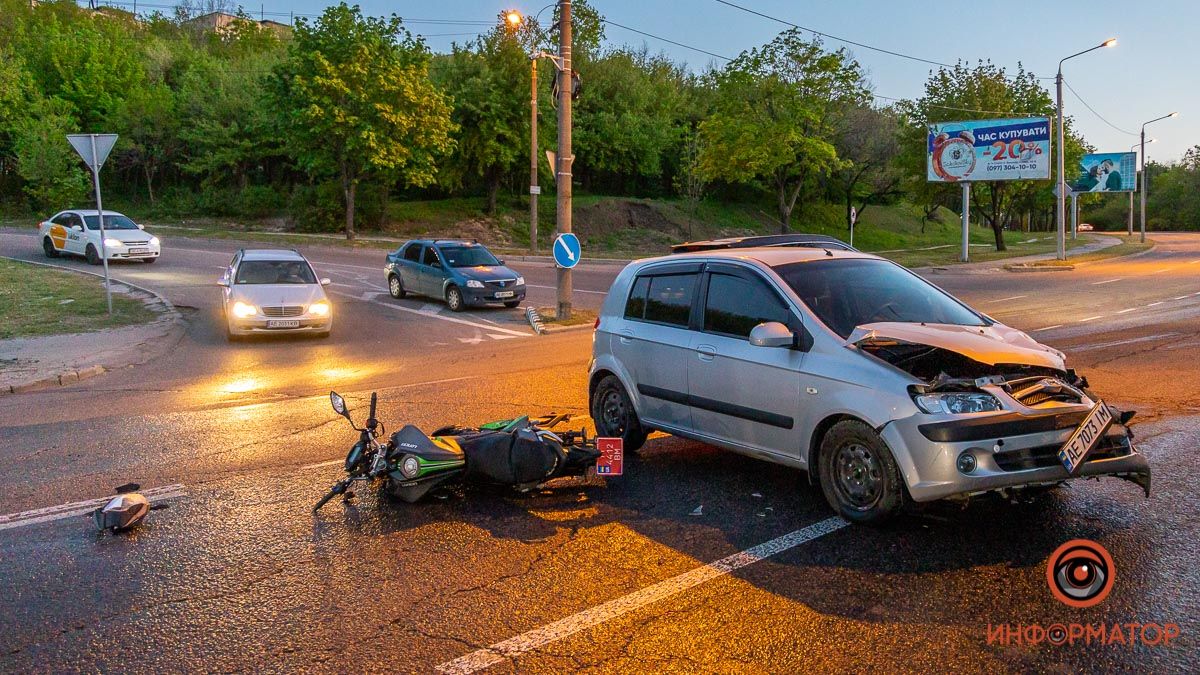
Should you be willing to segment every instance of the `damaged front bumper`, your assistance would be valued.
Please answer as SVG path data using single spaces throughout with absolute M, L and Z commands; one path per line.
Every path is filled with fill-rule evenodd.
M 1131 481 L 1142 487 L 1148 498 L 1152 473 L 1145 457 L 1136 451 L 1129 428 L 1121 424 L 1113 424 L 1074 475 L 1069 474 L 1058 458 L 1058 451 L 1088 414 L 1088 409 L 1073 406 L 1069 409 L 1036 414 L 1008 411 L 992 415 L 950 416 L 915 415 L 888 423 L 879 432 L 893 450 L 913 500 L 921 502 L 998 490 L 1049 485 L 1076 478 L 1111 476 Z

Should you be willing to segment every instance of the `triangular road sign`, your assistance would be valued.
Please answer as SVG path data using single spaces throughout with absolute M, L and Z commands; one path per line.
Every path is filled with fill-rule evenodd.
M 103 165 L 118 138 L 117 134 L 69 134 L 67 139 L 83 160 L 93 171 L 98 171 Z

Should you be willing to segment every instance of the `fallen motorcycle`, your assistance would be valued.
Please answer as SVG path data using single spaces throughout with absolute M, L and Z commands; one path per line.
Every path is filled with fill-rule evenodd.
M 335 496 L 352 497 L 352 483 L 383 480 L 386 493 L 406 502 L 416 502 L 435 488 L 458 482 L 507 486 L 526 492 L 554 478 L 585 475 L 602 455 L 584 430 L 556 432 L 550 428 L 570 420 L 570 415 L 553 415 L 532 419 L 525 417 L 473 427 L 447 426 L 427 435 L 414 426 L 406 425 L 381 443 L 379 439 L 386 434 L 386 427 L 376 418 L 377 396 L 372 392 L 368 417 L 363 427 L 358 427 L 351 417 L 344 398 L 335 392 L 330 392 L 331 405 L 336 413 L 346 418 L 360 437 L 347 454 L 344 466 L 347 477 L 335 484 L 313 508 L 315 513 Z

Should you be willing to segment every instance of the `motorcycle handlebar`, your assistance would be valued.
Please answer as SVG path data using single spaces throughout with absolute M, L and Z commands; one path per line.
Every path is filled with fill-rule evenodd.
M 377 424 L 376 416 L 377 402 L 377 396 L 376 392 L 372 392 L 370 402 L 369 414 L 367 424 L 368 429 L 374 430 Z

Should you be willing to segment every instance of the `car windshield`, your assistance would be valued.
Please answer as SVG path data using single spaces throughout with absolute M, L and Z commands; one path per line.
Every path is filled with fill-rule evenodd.
M 235 284 L 315 284 L 316 280 L 311 268 L 305 261 L 255 260 L 248 260 L 241 263 L 238 268 Z
M 104 217 L 104 226 L 106 230 L 134 230 L 139 229 L 134 221 L 123 215 L 106 213 Z M 98 215 L 86 215 L 84 219 L 89 230 L 99 230 L 100 224 Z
M 501 263 L 485 248 L 481 246 L 441 246 L 440 249 L 447 264 L 451 267 L 495 266 Z
M 845 339 L 857 326 L 877 322 L 900 322 L 983 326 L 987 323 L 983 318 L 953 298 L 910 271 L 889 261 L 874 259 L 837 259 L 795 263 L 778 266 L 774 269 L 823 323 Z

